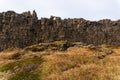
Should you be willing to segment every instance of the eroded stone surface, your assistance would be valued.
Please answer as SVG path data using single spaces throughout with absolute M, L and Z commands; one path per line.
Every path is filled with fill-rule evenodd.
M 66 19 L 62 19 L 59 17 L 52 16 L 49 18 L 44 18 L 38 19 L 37 15 L 35 11 L 34 10 L 32 14 L 30 11 L 19 14 L 13 11 L 9 11 L 1 13 L 0 14 L 0 50 L 4 50 L 10 48 L 17 48 L 15 47 L 22 48 L 30 45 L 37 44 L 43 42 L 48 42 L 61 40 L 76 41 L 91 44 L 97 45 L 102 44 L 116 45 L 120 45 L 120 20 L 116 21 L 112 21 L 108 19 L 101 20 L 97 22 L 95 21 L 89 21 L 81 18 L 77 18 L 71 19 L 70 18 Z

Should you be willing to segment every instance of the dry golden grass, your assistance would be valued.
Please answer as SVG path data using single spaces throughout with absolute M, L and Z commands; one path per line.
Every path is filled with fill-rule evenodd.
M 15 49 L 13 50 L 9 50 L 1 52 L 0 53 L 0 65 L 9 64 L 7 63 L 15 62 L 15 60 L 11 58 L 14 58 L 14 55 L 18 55 L 18 53 L 22 50 L 20 49 Z
M 105 50 L 112 50 L 113 52 L 113 53 L 109 55 L 105 55 L 105 57 L 101 59 L 96 56 L 95 55 L 97 51 L 96 50 L 92 50 L 88 48 L 77 48 L 64 51 L 39 52 L 26 52 L 27 54 L 22 55 L 20 58 L 21 60 L 27 58 L 37 58 L 42 57 L 43 59 L 43 63 L 42 63 L 35 69 L 36 73 L 39 74 L 39 80 L 120 80 L 120 49 L 119 47 L 117 48 L 106 47 Z M 3 52 L 7 54 L 0 54 L 0 57 L 4 58 L 1 61 L 5 60 L 4 63 L 7 63 L 7 60 L 9 60 L 11 60 L 8 57 L 9 57 L 14 54 L 20 52 L 20 50 L 16 50 L 8 52 Z M 105 51 L 103 51 L 99 53 L 101 55 L 106 54 Z M 6 60 L 6 57 L 8 59 Z M 13 61 L 18 61 L 16 60 L 15 60 Z M 2 65 L 4 64 L 2 63 L 1 63 Z M 51 54 L 48 54 L 49 53 Z
M 21 49 L 14 49 L 12 50 L 4 51 L 0 53 L 0 58 L 6 59 L 11 58 L 12 55 L 19 54 L 19 51 L 20 53 Z
M 42 73 L 43 77 L 42 80 L 120 80 L 120 61 L 119 63 L 120 55 L 120 48 L 116 49 L 112 49 L 114 50 L 114 53 L 110 55 L 109 55 L 102 59 L 98 59 L 98 58 L 94 56 L 94 51 L 90 50 L 87 48 L 79 48 L 77 49 L 70 50 L 63 52 L 55 52 L 55 53 L 50 55 L 44 56 L 45 61 L 46 60 L 42 65 Z

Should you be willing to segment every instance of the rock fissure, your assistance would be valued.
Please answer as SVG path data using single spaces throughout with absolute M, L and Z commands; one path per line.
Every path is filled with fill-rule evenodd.
M 37 15 L 35 11 L 34 10 L 32 14 L 30 11 L 19 14 L 13 11 L 9 11 L 1 13 L 0 14 L 0 51 L 10 48 L 21 48 L 35 44 L 46 42 L 50 42 L 55 41 L 64 40 L 76 42 L 80 42 L 97 45 L 105 44 L 112 45 L 120 46 L 120 20 L 116 21 L 112 21 L 108 19 L 106 19 L 98 21 L 92 21 L 86 20 L 82 18 L 78 18 L 70 19 L 71 18 L 66 19 L 62 19 L 59 17 L 52 16 L 49 18 L 44 18 L 38 19 Z

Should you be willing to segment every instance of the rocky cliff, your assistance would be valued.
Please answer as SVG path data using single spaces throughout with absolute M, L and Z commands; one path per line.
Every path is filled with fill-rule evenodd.
M 19 14 L 13 11 L 6 11 L 8 12 L 4 12 L 0 13 L 0 50 L 4 50 L 10 48 L 22 48 L 30 45 L 37 44 L 43 42 L 49 42 L 63 40 L 71 41 L 76 42 L 74 41 L 82 42 L 90 44 L 98 45 L 103 44 L 116 45 L 120 46 L 120 20 L 116 21 L 112 21 L 108 19 L 101 20 L 96 22 L 97 21 L 92 21 L 86 20 L 82 18 L 78 18 L 70 19 L 71 18 L 66 19 L 62 19 L 59 17 L 52 16 L 49 18 L 44 18 L 38 19 L 36 12 L 34 11 L 31 13 L 30 11 Z

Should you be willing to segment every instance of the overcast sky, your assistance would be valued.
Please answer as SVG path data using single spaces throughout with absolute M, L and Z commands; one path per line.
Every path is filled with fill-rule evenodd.
M 90 20 L 97 20 L 104 19 L 108 18 L 114 20 L 120 19 L 120 0 L 0 0 L 0 12 L 11 10 L 15 10 L 14 11 L 19 13 L 24 12 L 29 10 L 31 11 L 36 10 L 37 13 L 39 18 L 44 17 L 50 17 L 50 15 L 59 16 L 63 18 L 84 18 Z

